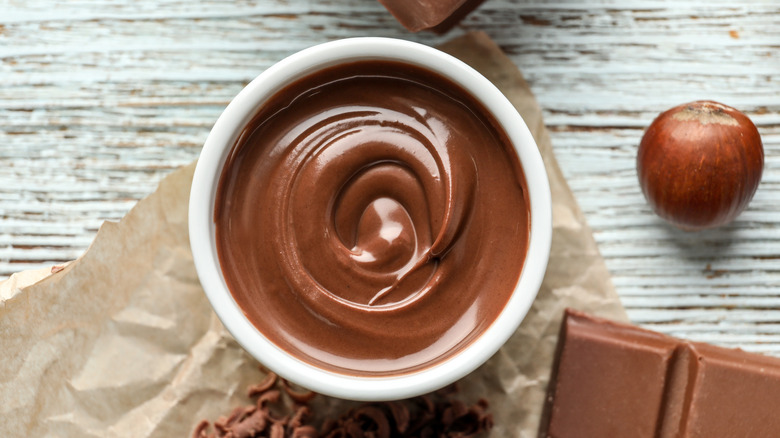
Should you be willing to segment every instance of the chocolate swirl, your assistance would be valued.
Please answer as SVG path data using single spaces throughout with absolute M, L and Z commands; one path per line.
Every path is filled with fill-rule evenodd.
M 454 149 L 447 142 L 449 131 L 440 126 L 429 124 L 421 114 L 358 106 L 331 109 L 300 122 L 298 130 L 282 140 L 293 146 L 273 177 L 272 202 L 280 206 L 275 224 L 280 238 L 276 240 L 284 271 L 310 305 L 318 307 L 321 300 L 331 300 L 362 312 L 384 311 L 412 304 L 432 289 L 440 274 L 437 269 L 438 258 L 452 246 L 470 211 L 476 178 L 473 159 L 460 149 Z M 336 313 L 326 315 L 331 321 L 345 317 L 339 305 Z M 322 309 L 335 308 L 329 303 L 322 303 Z
M 503 308 L 517 280 L 527 245 L 528 214 L 520 168 L 503 133 L 479 106 L 455 85 L 422 69 L 374 60 L 331 68 L 292 84 L 266 103 L 239 140 L 224 168 L 215 215 L 218 247 L 225 278 L 236 301 L 259 329 L 277 345 L 318 365 L 341 372 L 379 374 L 402 372 L 440 361 L 482 332 Z

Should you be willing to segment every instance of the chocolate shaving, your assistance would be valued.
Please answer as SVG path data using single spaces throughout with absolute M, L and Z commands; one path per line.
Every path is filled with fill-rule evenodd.
M 321 436 L 327 438 L 410 438 L 414 437 L 427 438 L 473 438 L 486 434 L 493 426 L 492 416 L 487 411 L 487 401 L 483 399 L 471 406 L 456 398 L 457 388 L 450 388 L 446 390 L 404 401 L 366 404 L 350 411 L 335 421 L 326 421 L 323 427 Z
M 274 423 L 271 428 L 270 437 L 273 438 L 285 438 L 285 430 L 284 426 L 280 423 Z
M 400 402 L 390 402 L 386 404 L 391 414 L 397 429 L 399 433 L 404 434 L 408 428 L 410 421 L 410 416 L 409 409 Z
M 203 421 L 199 422 L 194 431 L 192 435 L 193 438 L 204 438 L 208 437 L 206 430 L 209 428 L 210 424 L 208 420 L 201 420 Z
M 307 390 L 301 391 L 297 391 L 293 389 L 288 381 L 283 379 L 282 383 L 284 390 L 290 398 L 299 403 L 304 404 L 309 402 L 317 394 Z
M 257 396 L 269 390 L 275 386 L 277 382 L 277 375 L 272 372 L 268 372 L 263 380 L 259 384 L 251 385 L 248 389 L 248 396 L 251 397 Z
M 304 425 L 305 418 L 309 416 L 311 411 L 308 406 L 298 406 L 292 418 L 289 422 L 289 426 L 294 428 L 298 428 Z
M 314 416 L 308 403 L 316 394 L 312 392 L 293 389 L 289 383 L 269 372 L 262 382 L 249 387 L 248 394 L 257 399 L 255 404 L 236 408 L 226 417 L 221 417 L 213 423 L 213 430 L 209 431 L 210 423 L 205 420 L 197 423 L 191 438 L 416 438 L 474 438 L 485 435 L 493 426 L 492 415 L 487 412 L 488 404 L 483 398 L 471 406 L 456 398 L 458 388 L 453 385 L 431 394 L 400 401 L 361 404 L 335 419 L 327 418 L 320 419 L 320 431 L 308 421 Z
M 319 437 L 317 430 L 312 426 L 302 426 L 297 428 L 293 430 L 292 438 L 315 438 Z

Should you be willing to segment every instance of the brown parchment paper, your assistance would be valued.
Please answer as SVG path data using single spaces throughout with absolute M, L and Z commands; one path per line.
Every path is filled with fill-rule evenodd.
M 262 378 L 256 362 L 243 351 L 221 325 L 209 305 L 197 279 L 188 242 L 187 205 L 194 163 L 167 176 L 153 194 L 138 203 L 119 223 L 105 222 L 85 255 L 52 275 L 45 271 L 19 275 L 0 285 L 0 437 L 163 437 L 188 436 L 199 419 L 215 419 L 237 405 L 246 403 L 245 386 Z M 551 183 L 553 206 L 553 242 L 546 278 L 531 311 L 509 342 L 488 362 L 461 382 L 466 399 L 484 396 L 490 401 L 496 424 L 492 437 L 535 437 L 563 308 L 572 307 L 620 320 L 627 319 L 591 233 L 557 165 L 537 103 L 518 69 L 484 33 L 472 33 L 445 44 L 442 48 L 470 64 L 496 84 L 520 111 L 539 145 Z M 343 401 L 322 397 L 319 402 L 335 412 L 342 408 Z

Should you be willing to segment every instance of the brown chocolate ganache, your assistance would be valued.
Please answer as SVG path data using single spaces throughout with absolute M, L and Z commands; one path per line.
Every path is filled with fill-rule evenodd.
M 525 179 L 510 141 L 487 110 L 466 92 L 446 78 L 417 67 L 390 61 L 361 61 L 324 69 L 294 82 L 271 97 L 248 124 L 227 159 L 218 187 L 215 212 L 216 242 L 224 278 L 236 302 L 259 331 L 280 348 L 312 365 L 341 374 L 372 376 L 404 374 L 435 365 L 453 356 L 482 334 L 500 314 L 517 283 L 528 248 L 530 218 Z

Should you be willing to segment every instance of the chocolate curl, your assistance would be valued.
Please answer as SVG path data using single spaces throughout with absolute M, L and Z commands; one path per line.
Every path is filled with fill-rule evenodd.
M 299 406 L 296 410 L 292 418 L 289 422 L 288 426 L 291 428 L 299 428 L 303 426 L 304 421 L 310 414 L 310 409 L 306 406 Z
M 447 427 L 451 427 L 456 421 L 469 413 L 469 409 L 462 401 L 456 400 L 444 409 L 441 418 L 443 424 Z
M 386 405 L 389 409 L 397 429 L 399 433 L 405 433 L 409 426 L 411 416 L 409 410 L 406 406 L 399 402 L 391 402 Z
M 270 438 L 285 438 L 285 431 L 284 427 L 282 423 L 277 422 L 272 424 L 270 434 Z
M 278 390 L 269 390 L 259 395 L 257 402 L 257 409 L 262 410 L 266 410 L 269 408 L 265 407 L 270 403 L 278 402 L 281 396 L 281 392 Z
M 303 404 L 307 403 L 316 396 L 315 392 L 307 390 L 297 391 L 293 389 L 288 381 L 282 378 L 282 386 L 286 394 L 293 400 L 298 403 Z
M 209 435 L 207 433 L 207 429 L 209 428 L 210 424 L 208 420 L 202 420 L 196 427 L 192 435 L 192 438 L 209 438 Z
M 258 409 L 253 406 L 247 407 L 247 412 L 251 410 L 251 415 L 250 415 L 239 422 L 234 424 L 230 430 L 226 433 L 225 438 L 250 438 L 256 436 L 267 428 L 269 417 L 268 411 L 263 409 Z
M 235 407 L 228 417 L 221 416 L 218 420 L 214 422 L 214 426 L 217 431 L 223 435 L 227 433 L 234 424 L 242 418 L 245 412 L 245 407 Z
M 355 417 L 364 419 L 362 422 L 364 434 L 372 433 L 377 438 L 390 438 L 391 434 L 390 424 L 386 413 L 378 407 L 372 406 L 364 406 L 356 410 Z
M 292 438 L 317 438 L 319 435 L 316 429 L 312 426 L 306 425 L 308 426 L 301 426 L 294 429 L 292 434 Z
M 425 429 L 430 428 L 430 424 L 436 420 L 436 408 L 429 395 L 423 395 L 416 399 L 418 409 L 411 422 L 410 434 L 419 433 L 420 436 L 434 436 L 432 435 L 424 435 L 423 432 Z
M 423 396 L 418 399 L 419 410 L 416 418 L 413 418 L 413 425 L 406 436 L 412 436 L 424 438 L 471 438 L 479 436 L 489 431 L 493 426 L 492 416 L 486 412 L 488 405 L 487 400 L 481 399 L 473 406 L 468 406 L 462 401 L 452 398 L 454 391 L 442 392 L 435 394 L 444 400 L 436 401 L 430 396 Z
M 483 430 L 491 430 L 494 424 L 494 422 L 492 414 L 488 413 L 487 410 L 489 406 L 488 400 L 484 398 L 480 398 L 475 408 L 477 408 L 480 416 L 480 420 Z
M 442 416 L 442 420 L 449 430 L 447 436 L 460 438 L 475 437 L 481 433 L 492 428 L 493 424 L 492 415 L 486 413 L 487 403 L 486 399 L 480 399 L 476 405 L 469 407 L 459 401 L 454 401 L 449 407 L 445 408 Z
M 255 385 L 251 385 L 248 389 L 248 396 L 251 397 L 257 396 L 269 390 L 275 386 L 278 378 L 276 374 L 270 371 L 261 382 Z

